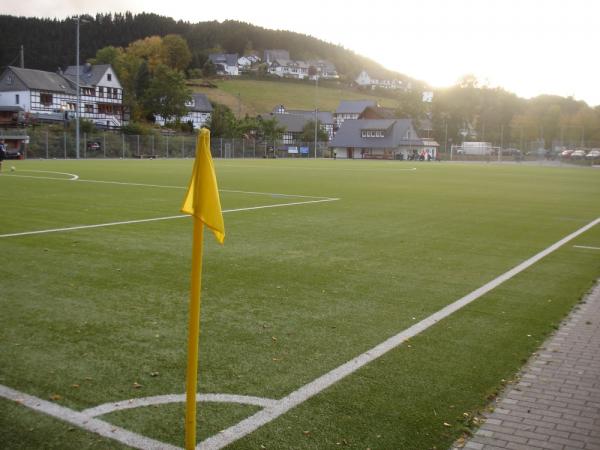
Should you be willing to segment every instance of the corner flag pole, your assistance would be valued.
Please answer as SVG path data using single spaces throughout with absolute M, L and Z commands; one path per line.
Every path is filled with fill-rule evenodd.
M 200 326 L 201 285 L 204 224 L 211 230 L 220 244 L 224 242 L 225 232 L 217 184 L 210 149 L 210 132 L 206 129 L 202 129 L 198 135 L 196 149 L 196 157 L 191 178 L 181 211 L 192 216 L 194 220 L 189 317 L 188 350 L 186 381 L 185 450 L 194 450 L 196 445 L 196 398 L 198 375 L 198 362 Z
M 193 254 L 191 268 L 191 283 L 190 298 L 188 332 L 188 348 L 186 382 L 186 404 L 185 427 L 185 446 L 186 450 L 194 450 L 196 445 L 196 401 L 198 370 L 199 348 L 201 293 L 202 256 L 203 248 L 203 224 L 201 221 L 194 219 L 194 227 Z

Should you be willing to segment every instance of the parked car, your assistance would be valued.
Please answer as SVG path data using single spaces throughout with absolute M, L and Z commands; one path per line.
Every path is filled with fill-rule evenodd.
M 586 155 L 586 154 L 585 150 L 575 150 L 570 154 L 570 158 L 575 159 L 580 159 L 585 157 Z
M 91 141 L 87 143 L 87 150 L 89 150 L 96 151 L 101 149 L 101 143 L 97 141 Z
M 586 158 L 591 159 L 600 159 L 600 149 L 593 149 L 587 153 Z
M 570 158 L 571 154 L 575 151 L 574 150 L 568 149 L 567 150 L 563 150 L 560 154 L 561 158 Z

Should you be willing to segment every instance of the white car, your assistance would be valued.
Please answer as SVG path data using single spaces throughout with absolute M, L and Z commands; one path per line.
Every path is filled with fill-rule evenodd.
M 600 159 L 600 149 L 593 149 L 587 153 L 586 158 L 591 159 Z
M 583 158 L 586 156 L 586 152 L 583 150 L 574 150 L 570 155 L 571 158 L 574 159 Z

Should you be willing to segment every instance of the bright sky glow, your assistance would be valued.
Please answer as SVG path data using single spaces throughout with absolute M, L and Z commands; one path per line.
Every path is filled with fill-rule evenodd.
M 30 0 L 26 2 L 5 2 L 0 8 L 0 14 L 61 18 L 78 13 L 117 12 L 151 12 L 191 22 L 234 19 L 269 28 L 300 32 L 343 46 L 380 63 L 387 68 L 424 81 L 436 87 L 451 86 L 464 74 L 473 74 L 491 86 L 500 86 L 525 98 L 543 94 L 570 96 L 594 106 L 600 104 L 600 60 L 596 53 L 600 38 L 600 2 L 592 0 L 381 0 L 370 2 L 353 0 L 251 1 L 190 2 L 183 0 L 52 0 Z

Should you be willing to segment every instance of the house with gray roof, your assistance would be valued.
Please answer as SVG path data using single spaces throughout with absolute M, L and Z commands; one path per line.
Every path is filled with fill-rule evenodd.
M 309 64 L 303 61 L 286 60 L 278 59 L 269 63 L 268 73 L 284 78 L 288 78 L 305 79 L 309 77 Z
M 238 59 L 238 53 L 232 54 L 210 54 L 209 58 L 215 67 L 217 75 L 239 76 Z
M 346 121 L 341 125 L 329 146 L 339 159 L 436 159 L 438 144 L 432 141 L 419 138 L 411 120 L 407 119 L 358 119 Z
M 300 133 L 308 121 L 309 122 L 314 122 L 315 118 L 315 110 L 290 110 L 285 108 L 284 105 L 278 105 L 273 109 L 272 114 L 275 115 L 284 115 L 284 114 L 304 117 L 305 121 L 300 130 Z M 320 124 L 322 130 L 326 132 L 330 141 L 333 137 L 335 132 L 335 125 L 332 112 L 324 111 L 317 111 L 317 119 Z M 285 126 L 285 122 L 281 124 Z M 290 134 L 290 140 L 292 137 Z
M 39 121 L 60 122 L 71 119 L 75 116 L 77 108 L 77 70 L 74 66 L 67 69 L 66 73 L 60 72 L 56 73 L 10 66 L 0 76 L 0 106 L 19 108 L 29 117 Z M 123 123 L 123 113 L 122 102 L 123 90 L 115 73 L 110 65 L 85 65 L 79 67 L 80 75 L 80 117 L 108 128 L 120 127 Z
M 376 101 L 372 100 L 341 100 L 340 104 L 334 113 L 334 119 L 337 126 L 339 126 L 346 120 L 357 120 L 367 107 L 377 107 L 378 105 Z
M 213 110 L 212 105 L 205 94 L 194 93 L 190 101 L 185 103 L 188 110 L 187 114 L 179 119 L 181 123 L 191 123 L 194 129 L 198 129 L 204 127 L 210 122 L 211 116 Z M 155 118 L 155 122 L 161 126 L 165 126 L 165 120 L 162 116 L 158 115 Z

